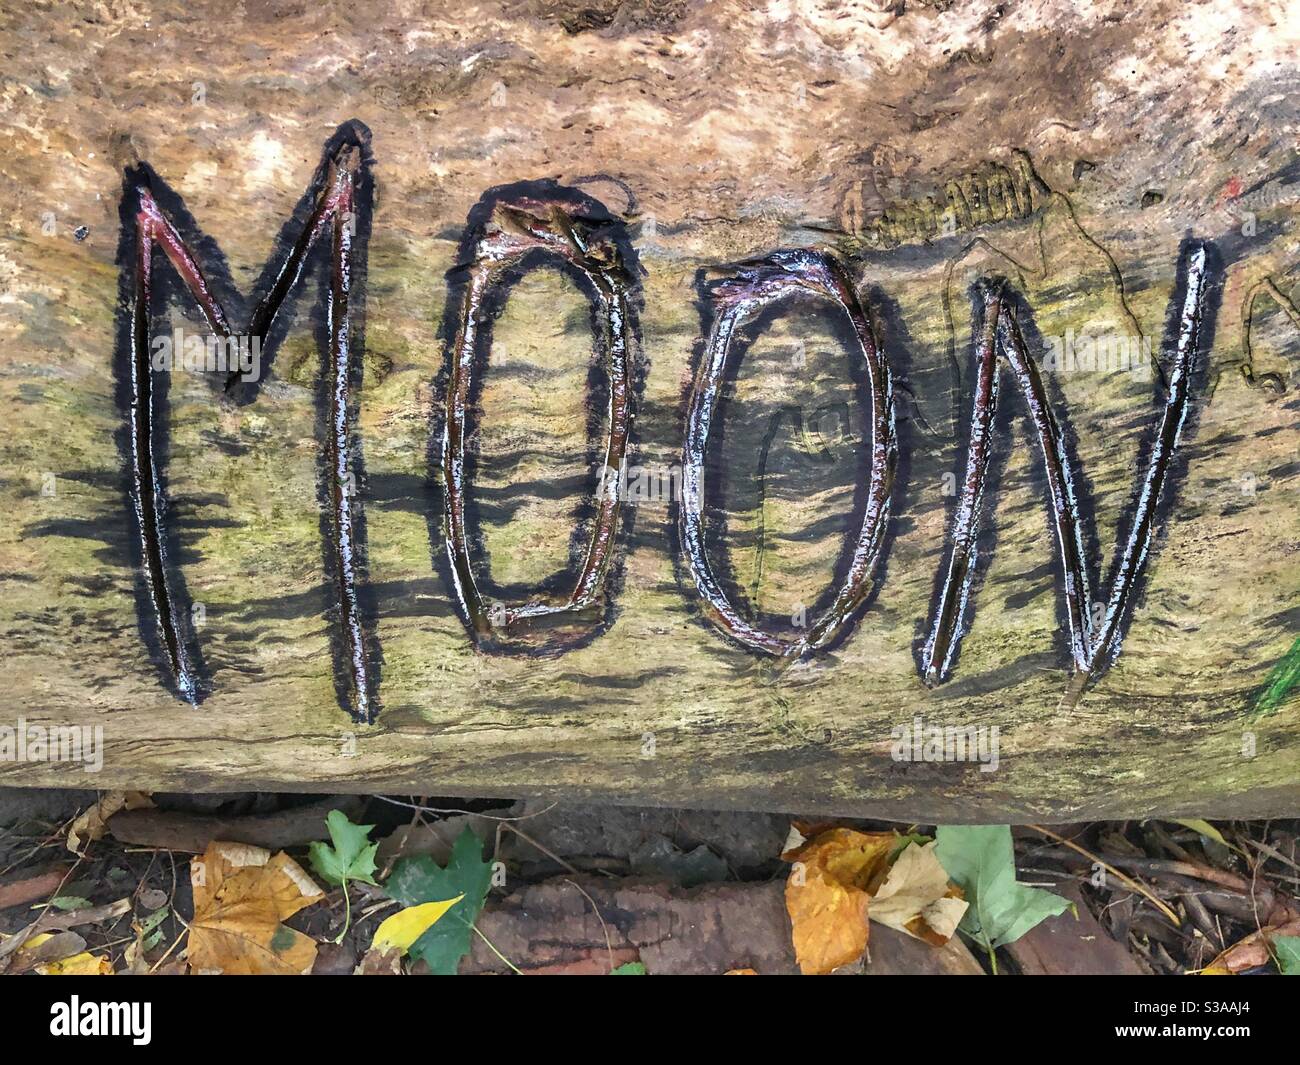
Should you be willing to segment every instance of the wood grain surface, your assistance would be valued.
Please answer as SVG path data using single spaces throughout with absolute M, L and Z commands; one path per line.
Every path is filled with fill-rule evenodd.
M 279 3 L 14 6 L 0 15 L 0 339 L 0 727 L 103 726 L 103 764 L 0 760 L 4 785 L 533 796 L 887 816 L 922 822 L 1282 814 L 1300 801 L 1300 700 L 1258 701 L 1300 632 L 1300 460 L 1292 361 L 1297 351 L 1297 16 L 1283 4 L 984 2 L 903 5 L 748 2 Z M 548 180 L 604 207 L 635 262 L 634 402 L 627 486 L 607 586 L 588 638 L 558 655 L 475 650 L 447 578 L 440 443 L 468 219 L 490 188 Z M 869 600 L 838 645 L 776 674 L 712 623 L 679 549 L 675 510 L 689 393 L 709 329 L 708 284 L 780 248 L 823 248 L 846 264 L 892 372 L 899 457 L 886 550 Z M 133 561 L 120 383 L 126 167 L 148 163 L 202 265 L 244 317 L 281 242 L 299 225 L 324 146 L 346 121 L 366 131 L 374 190 L 357 293 L 354 465 L 365 533 L 364 586 L 380 708 L 375 725 L 354 725 L 337 696 L 337 607 L 322 548 L 320 382 L 330 261 L 319 253 L 293 296 L 255 399 L 239 402 L 213 375 L 173 372 L 165 389 L 167 514 L 210 693 L 194 708 L 168 691 Z M 869 409 L 848 323 L 827 301 L 799 295 L 739 331 L 711 437 L 704 504 L 709 556 L 752 623 L 789 634 L 828 603 L 860 525 L 871 460 Z M 1164 399 L 1144 357 L 1131 368 L 1052 366 L 1050 352 L 1124 347 L 1170 365 L 1179 251 L 1190 238 L 1208 242 L 1216 272 L 1187 424 L 1138 601 L 1115 665 L 1070 706 L 1071 666 L 1040 456 L 1016 388 L 1004 379 L 970 624 L 950 680 L 928 688 L 918 670 L 963 467 L 973 374 L 972 285 L 1004 276 L 1077 463 L 1088 568 L 1102 600 Z M 486 596 L 507 603 L 571 584 L 592 528 L 607 423 L 600 332 L 591 294 L 552 258 L 531 263 L 496 301 L 468 423 L 471 553 Z M 897 733 L 920 717 L 926 726 L 997 728 L 998 763 L 896 760 Z M 199 309 L 158 255 L 164 291 L 152 328 L 206 331 Z

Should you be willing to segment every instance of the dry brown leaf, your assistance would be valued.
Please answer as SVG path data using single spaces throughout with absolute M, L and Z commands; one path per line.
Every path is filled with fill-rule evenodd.
M 1300 936 L 1300 919 L 1284 924 L 1262 928 L 1234 944 L 1221 953 L 1208 965 L 1199 971 L 1201 975 L 1235 975 L 1241 972 L 1269 964 L 1271 957 L 1269 941 L 1273 936 Z
M 398 948 L 393 948 L 386 951 L 371 948 L 362 958 L 354 970 L 354 975 L 402 975 L 402 950 Z
M 40 975 L 112 975 L 114 969 L 106 955 L 94 955 L 85 951 L 86 941 L 75 932 L 63 931 L 55 933 L 38 933 L 27 939 L 17 951 L 12 972 L 17 973 L 32 971 Z
M 737 969 L 729 970 L 723 975 L 758 975 L 754 969 L 748 968 L 743 969 Z
M 69 829 L 66 841 L 67 848 L 74 853 L 82 855 L 86 844 L 102 838 L 106 831 L 106 821 L 119 811 L 148 808 L 154 805 L 147 793 L 136 791 L 110 791 L 101 796 L 97 802 L 79 815 Z
M 805 974 L 823 974 L 859 959 L 867 948 L 870 889 L 886 874 L 889 855 L 898 838 L 896 833 L 864 833 L 845 828 L 831 828 L 782 856 L 793 865 L 785 893 L 787 910 L 792 922 L 792 938 L 798 963 Z
M 288 917 L 323 898 L 325 894 L 294 860 L 282 851 L 273 857 L 264 849 L 241 844 L 213 842 L 202 857 L 191 860 L 191 872 L 195 915 L 189 931 L 187 954 L 192 971 L 203 973 L 295 975 L 309 973 L 315 961 L 316 945 L 312 939 L 281 924 Z
M 790 854 L 797 850 L 807 842 L 807 838 L 800 829 L 799 822 L 792 822 L 788 831 L 787 837 L 781 851 L 782 858 L 786 858 Z
M 149 966 L 145 956 L 142 939 L 136 925 L 135 929 L 135 939 L 127 945 L 123 957 L 125 965 L 125 975 L 147 975 L 149 971 Z
M 953 935 L 968 906 L 959 887 L 952 884 L 934 852 L 937 843 L 932 841 L 923 845 L 913 842 L 900 853 L 871 899 L 870 919 L 938 946 L 945 944 Z

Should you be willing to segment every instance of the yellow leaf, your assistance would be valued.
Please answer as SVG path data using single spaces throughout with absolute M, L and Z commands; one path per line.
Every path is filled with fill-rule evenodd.
M 385 919 L 378 928 L 373 939 L 371 949 L 385 952 L 397 947 L 403 954 L 434 924 L 439 920 L 455 905 L 464 898 L 463 894 L 449 900 L 431 902 L 405 908 Z
M 809 841 L 781 856 L 788 862 L 820 866 L 841 882 L 865 889 L 883 877 L 890 853 L 899 838 L 896 832 L 864 833 L 850 828 L 834 827 L 822 831 Z
M 363 957 L 354 970 L 354 975 L 402 975 L 401 961 L 403 952 L 395 948 L 386 952 L 378 951 L 372 948 Z
M 88 952 L 83 952 L 65 959 L 35 966 L 35 970 L 38 974 L 56 976 L 84 976 L 113 975 L 112 964 L 106 956 L 92 954 Z
M 845 886 L 822 870 L 810 868 L 800 884 L 793 875 L 786 885 L 786 906 L 792 922 L 792 938 L 797 960 L 803 973 L 808 975 L 829 973 L 837 967 L 859 960 L 868 945 L 868 894 L 860 889 Z
M 798 963 L 805 974 L 823 974 L 859 959 L 866 950 L 868 939 L 868 911 L 871 888 L 884 877 L 890 853 L 898 838 L 896 833 L 864 833 L 844 828 L 832 828 L 781 856 L 793 864 L 785 893 L 787 910 L 791 918 L 793 943 Z
M 213 842 L 203 856 L 190 862 L 195 914 L 189 930 L 187 953 L 192 972 L 246 975 L 271 974 L 307 974 L 316 958 L 316 943 L 308 937 L 281 924 L 288 917 L 323 898 L 324 893 L 294 860 L 282 851 L 273 857 L 267 850 L 240 844 Z
M 31 936 L 24 941 L 19 948 L 19 951 L 31 951 L 53 938 L 53 933 L 45 932 L 41 932 Z M 10 938 L 7 934 L 4 939 Z

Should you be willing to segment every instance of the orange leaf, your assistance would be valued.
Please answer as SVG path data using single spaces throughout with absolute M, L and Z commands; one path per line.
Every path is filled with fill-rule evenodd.
M 310 938 L 281 924 L 299 910 L 324 898 L 322 891 L 292 858 L 283 852 L 272 857 L 267 850 L 241 844 L 213 842 L 205 854 L 190 863 L 195 915 L 189 930 L 187 953 L 192 971 L 203 973 L 252 974 L 306 974 L 315 962 L 316 944 Z
M 888 872 L 888 858 L 897 839 L 897 833 L 864 833 L 845 828 L 831 828 L 783 855 L 793 865 L 786 887 L 786 906 L 792 922 L 792 936 L 797 960 L 804 974 L 823 974 L 860 959 L 868 944 L 868 909 L 871 891 Z
M 1229 947 L 1200 971 L 1200 975 L 1234 975 L 1247 970 L 1267 965 L 1271 959 L 1270 941 L 1273 936 L 1291 936 L 1300 935 L 1300 919 L 1283 924 L 1260 929 Z

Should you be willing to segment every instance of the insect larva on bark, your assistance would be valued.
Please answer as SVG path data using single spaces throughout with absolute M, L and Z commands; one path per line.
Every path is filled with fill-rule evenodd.
M 1011 167 L 990 161 L 969 173 L 943 181 L 938 200 L 934 194 L 890 203 L 875 221 L 865 226 L 847 226 L 854 237 L 869 246 L 879 248 L 931 241 L 941 236 L 970 231 L 987 225 L 1026 219 L 1044 208 L 1052 192 L 1037 173 L 1029 156 L 1018 150 L 1013 155 Z
M 1300 327 L 1300 311 L 1272 277 L 1266 277 L 1253 284 L 1241 303 L 1241 355 L 1236 367 L 1246 384 L 1253 388 L 1263 385 L 1276 395 L 1284 394 L 1288 388 L 1281 374 L 1274 372 L 1257 372 L 1255 368 L 1252 335 L 1254 324 L 1255 306 L 1260 296 L 1268 294 L 1294 325 Z M 1214 378 L 1209 389 L 1211 396 L 1217 386 L 1222 369 Z

